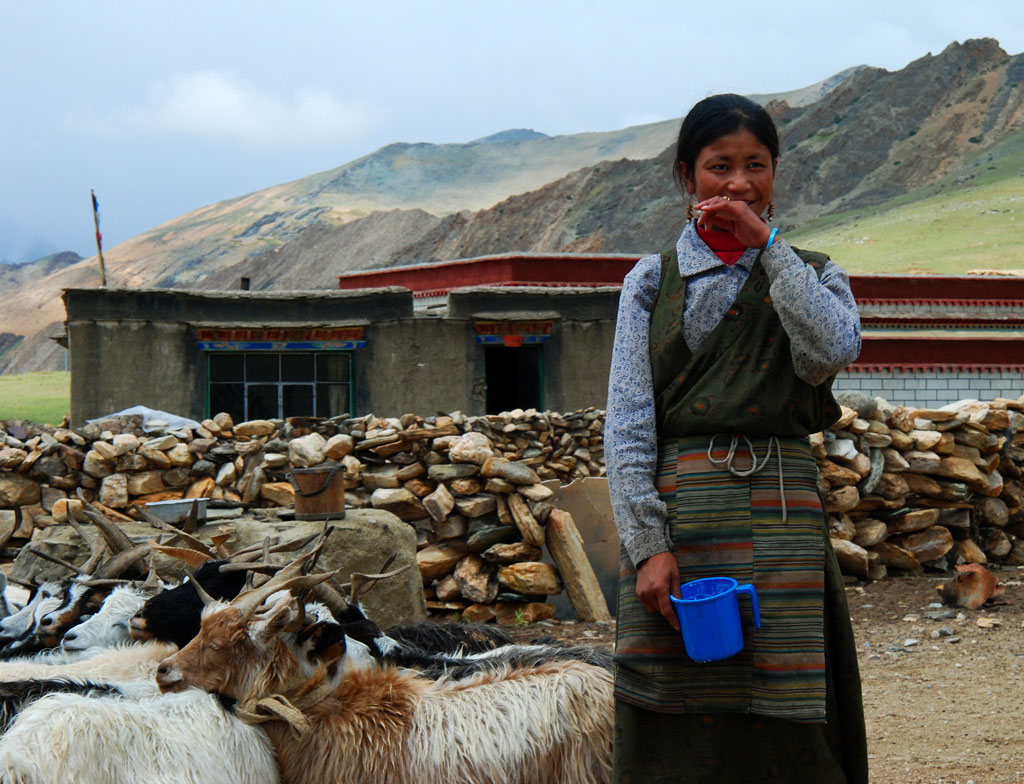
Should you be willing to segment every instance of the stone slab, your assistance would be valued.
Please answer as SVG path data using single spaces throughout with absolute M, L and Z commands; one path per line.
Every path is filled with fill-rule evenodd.
M 583 540 L 585 550 L 612 615 L 616 613 L 619 565 L 619 541 L 611 508 L 607 479 L 603 477 L 587 477 L 562 486 L 558 480 L 550 480 L 542 484 L 555 492 L 547 501 L 551 506 L 567 511 L 572 517 Z M 557 618 L 570 620 L 576 617 L 565 592 L 549 597 L 547 601 L 555 606 Z M 545 549 L 543 561 L 554 563 Z

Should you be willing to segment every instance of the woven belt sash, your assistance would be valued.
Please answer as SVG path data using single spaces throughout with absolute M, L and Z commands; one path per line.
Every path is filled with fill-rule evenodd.
M 804 722 L 824 722 L 826 689 L 823 623 L 824 558 L 823 515 L 818 491 L 816 466 L 806 438 L 742 438 L 696 436 L 661 442 L 657 480 L 658 492 L 668 508 L 669 534 L 674 543 L 683 583 L 704 577 L 725 576 L 757 586 L 762 626 L 754 630 L 749 602 L 739 601 L 744 630 L 744 650 L 727 660 L 697 664 L 687 657 L 681 636 L 658 614 L 647 613 L 635 594 L 636 571 L 623 549 L 621 553 L 616 648 L 616 697 L 645 709 L 673 713 L 746 712 Z M 763 470 L 741 476 L 754 458 Z

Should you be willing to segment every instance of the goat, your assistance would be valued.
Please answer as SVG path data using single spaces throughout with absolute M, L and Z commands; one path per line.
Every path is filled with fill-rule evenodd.
M 116 686 L 109 684 L 99 685 L 92 683 L 66 679 L 41 680 L 33 679 L 29 680 L 0 682 L 0 734 L 7 731 L 9 725 L 24 706 L 48 694 L 55 693 L 98 694 L 120 694 L 121 692 Z
M 116 587 L 106 598 L 98 611 L 90 617 L 66 631 L 61 639 L 61 647 L 66 651 L 80 651 L 96 647 L 107 647 L 131 640 L 129 625 L 131 619 L 153 595 L 152 589 L 144 586 L 125 585 Z
M 85 583 L 72 581 L 66 588 L 61 606 L 43 615 L 34 634 L 34 639 L 41 648 L 53 648 L 59 645 L 65 632 L 85 617 L 93 615 L 102 605 L 110 590 L 108 586 L 91 586 Z
M 130 625 L 130 632 L 133 639 L 144 640 L 156 638 L 171 642 L 181 647 L 188 643 L 199 631 L 203 603 L 190 578 L 176 587 L 162 592 L 150 598 L 132 619 Z M 195 571 L 194 579 L 207 593 L 216 598 L 233 598 L 243 589 L 246 574 L 240 571 L 222 573 L 219 567 L 227 561 L 207 561 Z
M 396 625 L 386 628 L 386 636 L 404 645 L 413 646 L 417 649 L 439 653 L 478 653 L 514 643 L 511 636 L 501 627 L 469 623 L 415 623 Z
M 174 644 L 154 640 L 144 643 L 119 646 L 107 649 L 98 649 L 82 654 L 77 658 L 49 663 L 41 662 L 35 659 L 28 659 L 0 662 L 0 682 L 39 679 L 70 678 L 104 682 L 153 679 L 160 661 L 178 648 Z
M 547 662 L 562 660 L 576 660 L 611 670 L 613 661 L 609 652 L 589 646 L 564 646 L 560 644 L 536 643 L 529 645 L 515 645 L 505 630 L 478 624 L 422 623 L 393 626 L 383 631 L 363 614 L 362 608 L 356 604 L 340 606 L 333 600 L 334 615 L 350 646 L 352 641 L 362 642 L 379 662 L 417 670 L 428 677 L 464 678 L 482 671 L 507 666 L 535 666 Z
M 20 610 L 0 620 L 0 647 L 2 651 L 0 658 L 28 652 L 28 642 L 36 627 L 43 616 L 60 606 L 63 602 L 64 586 L 60 583 L 50 581 L 40 585 L 28 603 Z
M 49 694 L 23 709 L 0 741 L 0 780 L 6 784 L 175 784 L 276 784 L 279 779 L 273 751 L 265 733 L 258 727 L 248 726 L 226 712 L 216 698 L 195 689 L 176 694 L 136 699 L 110 695 Z
M 499 667 L 456 682 L 444 676 L 436 680 L 390 666 L 352 667 L 345 664 L 345 637 L 337 627 L 319 639 L 293 637 L 305 620 L 286 597 L 259 618 L 252 615 L 268 596 L 285 587 L 309 587 L 325 575 L 298 576 L 304 559 L 299 559 L 261 588 L 238 597 L 231 606 L 216 601 L 205 608 L 198 637 L 160 664 L 156 680 L 162 692 L 175 692 L 192 685 L 239 701 L 238 711 L 249 721 L 263 722 L 276 749 L 284 782 L 437 782 L 466 781 L 510 784 L 607 781 L 610 776 L 612 713 L 612 678 L 608 670 L 576 661 L 551 662 L 532 667 Z

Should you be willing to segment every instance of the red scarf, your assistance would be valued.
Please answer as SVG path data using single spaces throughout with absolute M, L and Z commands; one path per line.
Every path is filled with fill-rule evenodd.
M 698 235 L 724 264 L 731 266 L 738 260 L 747 249 L 747 247 L 727 231 L 715 230 L 705 230 L 697 228 Z

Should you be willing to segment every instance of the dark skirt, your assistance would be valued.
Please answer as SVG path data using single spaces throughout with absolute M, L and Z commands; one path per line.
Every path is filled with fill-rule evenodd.
M 616 699 L 612 781 L 616 784 L 743 784 L 775 782 L 790 784 L 868 784 L 866 739 L 859 673 L 854 639 L 842 576 L 830 546 L 826 546 L 824 608 L 827 687 L 826 723 L 800 723 L 757 715 L 733 713 L 697 714 L 671 714 L 648 711 Z

